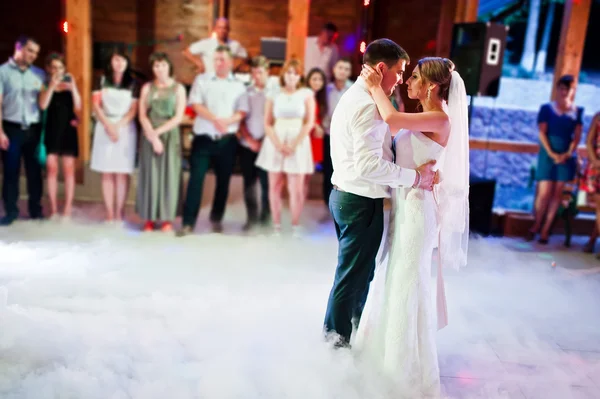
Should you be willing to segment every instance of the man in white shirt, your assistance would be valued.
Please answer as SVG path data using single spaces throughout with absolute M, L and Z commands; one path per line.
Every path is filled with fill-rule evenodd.
M 325 336 L 334 340 L 335 347 L 348 347 L 353 325 L 358 326 L 375 268 L 376 256 L 380 246 L 384 228 L 383 200 L 390 196 L 390 188 L 411 187 L 432 190 L 435 174 L 430 163 L 421 166 L 416 170 L 402 168 L 394 163 L 393 159 L 391 134 L 388 125 L 384 123 L 363 79 L 359 77 L 356 82 L 341 98 L 332 117 L 330 132 L 333 173 L 332 179 L 333 187 L 329 205 L 334 221 L 339 243 L 338 262 L 324 323 Z M 396 85 L 401 83 L 406 64 L 410 61 L 408 55 L 399 45 L 388 39 L 380 39 L 370 43 L 365 52 L 363 62 L 383 72 L 382 88 L 391 95 Z
M 229 34 L 230 29 L 228 20 L 225 18 L 218 18 L 215 22 L 212 36 L 192 43 L 183 53 L 184 57 L 196 65 L 199 74 L 203 74 L 207 77 L 214 73 L 213 58 L 215 52 L 218 46 L 224 45 L 228 46 L 234 59 L 234 69 L 243 59 L 247 58 L 247 51 L 238 41 L 230 39 Z
M 238 143 L 236 135 L 240 123 L 248 111 L 248 106 L 244 101 L 245 85 L 240 81 L 235 79 L 232 74 L 232 58 L 228 46 L 219 46 L 214 55 L 215 74 L 209 77 L 197 76 L 190 91 L 189 104 L 193 106 L 196 116 L 193 127 L 194 137 L 190 159 L 190 174 L 183 211 L 183 225 L 178 235 L 183 236 L 193 232 L 200 208 L 202 196 L 204 179 L 211 164 L 216 176 L 216 190 L 210 215 L 213 231 L 222 232 L 222 220 L 226 206 L 230 180 L 233 170 Z
M 324 25 L 320 34 L 316 36 L 307 37 L 306 42 L 304 64 L 304 75 L 307 76 L 309 71 L 313 68 L 319 68 L 326 74 L 327 82 L 331 81 L 333 68 L 339 58 L 339 49 L 335 42 L 338 36 L 338 31 L 336 26 L 330 22 Z

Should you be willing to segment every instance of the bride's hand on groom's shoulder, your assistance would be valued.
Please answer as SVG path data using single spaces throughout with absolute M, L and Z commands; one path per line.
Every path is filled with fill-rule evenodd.
M 378 87 L 381 83 L 383 79 L 383 74 L 379 71 L 364 63 L 361 72 L 361 76 L 365 81 L 368 88 L 371 89 Z

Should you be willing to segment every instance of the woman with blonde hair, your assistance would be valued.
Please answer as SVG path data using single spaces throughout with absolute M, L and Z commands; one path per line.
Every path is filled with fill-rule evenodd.
M 286 178 L 290 200 L 290 205 L 292 216 L 292 225 L 295 235 L 299 234 L 299 228 L 300 218 L 305 200 L 305 176 L 314 172 L 314 165 L 309 134 L 315 125 L 315 99 L 313 91 L 301 86 L 302 70 L 300 63 L 296 60 L 289 60 L 282 68 L 280 77 L 281 91 L 273 96 L 268 97 L 265 106 L 265 132 L 267 137 L 264 141 L 255 165 L 269 172 L 269 199 L 275 234 L 279 234 L 281 230 L 281 208 L 283 183 Z

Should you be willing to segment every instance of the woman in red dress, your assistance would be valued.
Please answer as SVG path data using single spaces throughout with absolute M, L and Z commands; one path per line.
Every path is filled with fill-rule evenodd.
M 315 93 L 316 109 L 315 127 L 311 132 L 310 137 L 314 164 L 316 169 L 320 168 L 323 161 L 323 143 L 324 131 L 322 125 L 322 121 L 328 110 L 327 106 L 326 83 L 326 75 L 320 68 L 312 68 L 306 76 L 306 85 Z M 311 174 L 306 176 L 305 189 L 306 197 L 308 198 Z

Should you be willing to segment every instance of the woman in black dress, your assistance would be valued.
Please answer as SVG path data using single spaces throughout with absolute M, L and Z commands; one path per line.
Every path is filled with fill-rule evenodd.
M 77 118 L 75 113 L 81 109 L 81 99 L 74 80 L 70 75 L 65 73 L 65 62 L 62 55 L 55 53 L 51 53 L 46 60 L 46 68 L 48 75 L 48 81 L 41 90 L 39 101 L 40 109 L 46 113 L 45 132 L 44 142 L 47 154 L 46 172 L 47 176 L 47 187 L 51 208 L 51 218 L 56 218 L 58 214 L 57 205 L 57 197 L 58 185 L 57 181 L 59 156 L 62 160 L 65 194 L 64 216 L 68 218 L 71 214 L 75 187 L 75 160 L 78 154 Z

